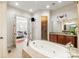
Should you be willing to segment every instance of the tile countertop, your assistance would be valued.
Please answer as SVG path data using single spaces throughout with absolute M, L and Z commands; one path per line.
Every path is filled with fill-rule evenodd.
M 70 34 L 66 34 L 62 32 L 49 32 L 49 34 L 55 34 L 60 35 L 71 36 L 76 36 L 74 37 L 78 36 L 76 35 L 71 34 L 73 35 Z

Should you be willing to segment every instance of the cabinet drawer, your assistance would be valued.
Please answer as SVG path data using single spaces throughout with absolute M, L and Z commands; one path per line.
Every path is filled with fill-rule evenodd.
M 74 37 L 68 36 L 66 38 L 66 43 L 72 42 L 70 43 L 74 44 Z
M 64 45 L 70 42 L 75 46 L 73 47 L 77 47 L 77 37 L 75 36 L 71 36 L 61 35 L 51 34 L 49 35 L 49 39 L 51 42 L 55 42 L 60 44 L 64 44 Z
M 58 43 L 63 44 L 65 44 L 65 36 L 63 35 L 58 35 Z
M 77 47 L 77 37 L 70 36 L 66 36 L 66 44 L 70 42 L 76 47 Z
M 57 42 L 57 35 L 52 34 L 48 37 L 51 38 L 49 40 L 53 42 Z

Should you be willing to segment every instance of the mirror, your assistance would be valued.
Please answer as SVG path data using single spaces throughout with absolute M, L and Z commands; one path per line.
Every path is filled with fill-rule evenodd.
M 63 26 L 63 31 L 61 31 L 67 33 L 72 34 L 76 34 L 75 30 L 77 26 L 75 18 L 73 21 L 73 18 L 71 22 L 71 20 L 64 23 Z

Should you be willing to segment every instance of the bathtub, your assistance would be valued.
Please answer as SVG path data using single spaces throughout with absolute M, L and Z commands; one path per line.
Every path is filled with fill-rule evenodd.
M 68 49 L 67 49 L 61 45 L 59 44 L 53 43 L 48 41 L 42 40 L 33 40 L 35 41 L 31 41 L 29 44 L 29 45 L 31 48 L 32 49 L 40 53 L 41 54 L 50 58 L 70 58 L 71 57 Z

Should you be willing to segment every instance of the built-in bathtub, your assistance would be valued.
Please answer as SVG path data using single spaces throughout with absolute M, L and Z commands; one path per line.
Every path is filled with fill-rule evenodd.
M 32 49 L 36 51 L 45 56 L 52 58 L 70 58 L 71 57 L 68 49 L 64 47 L 63 46 L 63 45 L 58 44 L 47 41 L 43 40 L 33 40 L 35 41 L 31 41 L 29 44 L 29 45 L 31 48 Z

